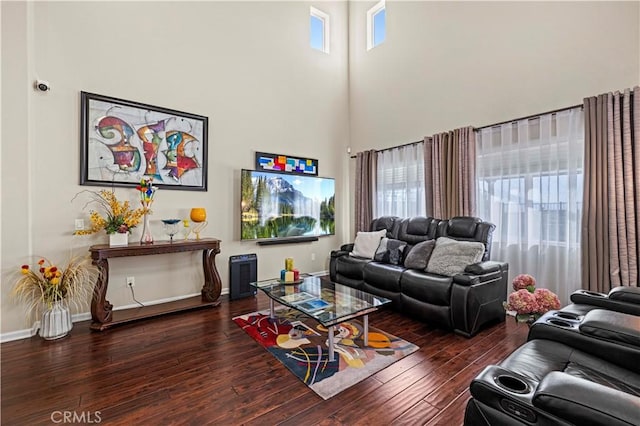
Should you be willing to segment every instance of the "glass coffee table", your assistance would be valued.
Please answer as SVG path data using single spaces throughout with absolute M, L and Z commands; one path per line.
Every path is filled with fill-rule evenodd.
M 377 296 L 339 284 L 323 280 L 315 276 L 307 276 L 302 278 L 302 282 L 298 284 L 286 284 L 277 279 L 264 280 L 250 283 L 250 285 L 262 291 L 269 297 L 271 318 L 275 317 L 274 311 L 275 301 L 300 312 L 314 319 L 328 329 L 329 360 L 334 361 L 334 327 L 341 323 L 354 318 L 363 317 L 364 335 L 364 344 L 368 346 L 368 314 L 376 311 L 382 306 L 391 303 L 389 299 Z

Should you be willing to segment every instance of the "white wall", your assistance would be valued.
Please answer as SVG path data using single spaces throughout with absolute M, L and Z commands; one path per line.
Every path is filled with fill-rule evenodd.
M 423 139 L 427 135 L 469 125 L 477 127 L 579 104 L 586 97 L 635 86 L 640 83 L 640 2 L 470 2 L 400 1 L 386 0 L 387 34 L 386 41 L 370 51 L 366 51 L 366 13 L 377 1 L 349 2 L 349 60 L 350 142 L 352 153 L 370 149 L 382 149 Z M 353 187 L 355 162 L 351 159 L 349 168 Z M 354 220 L 350 214 L 348 235 L 353 234 Z M 353 197 L 349 197 L 350 207 L 353 212 Z
M 260 278 L 275 276 L 286 256 L 293 256 L 301 270 L 327 270 L 329 250 L 351 239 L 353 162 L 347 160 L 346 147 L 351 146 L 353 153 L 413 141 L 433 133 L 467 125 L 483 125 L 580 103 L 583 97 L 632 86 L 640 82 L 640 7 L 638 2 L 387 2 L 388 34 L 385 44 L 366 52 L 365 15 L 372 2 L 320 2 L 312 4 L 332 15 L 331 54 L 326 55 L 308 48 L 308 2 L 1 2 L 2 23 L 1 274 L 1 334 L 29 327 L 21 307 L 7 297 L 13 284 L 11 274 L 33 254 L 63 261 L 71 248 L 82 253 L 92 244 L 106 242 L 106 236 L 72 237 L 74 219 L 87 214 L 71 198 L 84 187 L 79 186 L 79 94 L 82 90 L 209 116 L 209 192 L 159 191 L 154 206 L 153 227 L 156 238 L 163 238 L 159 218 L 186 216 L 191 206 L 207 207 L 210 223 L 205 235 L 222 239 L 222 252 L 216 261 L 227 291 L 229 255 L 258 252 Z M 337 235 L 314 243 L 265 247 L 239 241 L 239 169 L 252 167 L 255 150 L 319 158 L 321 175 L 337 178 Z M 134 274 L 138 299 L 147 301 L 199 292 L 202 280 L 199 254 L 183 254 L 112 260 L 109 299 L 116 306 L 132 303 L 124 278 Z M 49 80 L 54 90 L 46 94 L 35 92 L 31 85 L 36 78 Z M 118 197 L 136 197 L 132 191 L 117 189 Z
M 350 2 L 349 16 L 350 34 L 350 106 L 351 145 L 353 152 L 384 148 L 421 139 L 427 135 L 468 125 L 481 126 L 582 103 L 584 97 L 634 86 L 640 82 L 640 2 L 411 2 L 387 1 L 387 38 L 384 44 L 366 52 L 366 12 L 375 2 Z
M 342 241 L 347 208 L 344 171 L 348 168 L 345 150 L 348 141 L 347 4 L 340 2 L 324 2 L 315 5 L 332 16 L 331 55 L 309 49 L 309 2 L 2 2 L 2 262 L 2 334 L 30 327 L 21 307 L 8 297 L 14 281 L 13 274 L 32 256 L 46 256 L 63 264 L 70 252 L 85 253 L 89 245 L 108 242 L 105 234 L 73 238 L 74 218 L 89 218 L 81 203 L 70 201 L 82 189 L 98 189 L 79 186 L 79 112 L 80 90 L 209 116 L 208 192 L 158 190 L 151 225 L 156 239 L 164 239 L 160 218 L 187 217 L 191 206 L 206 207 L 209 225 L 203 235 L 222 239 L 222 251 L 216 261 L 223 280 L 223 292 L 228 291 L 228 256 L 257 252 L 259 279 L 275 276 L 282 267 L 284 257 L 293 257 L 301 271 L 328 270 L 328 253 Z M 253 168 L 255 150 L 318 158 L 320 175 L 337 178 L 337 235 L 312 243 L 259 247 L 253 242 L 239 242 L 240 168 Z M 126 275 L 136 277 L 136 297 L 144 302 L 199 292 L 202 282 L 201 256 L 198 252 L 111 260 L 108 298 L 116 307 L 134 303 L 125 284 Z M 36 92 L 31 86 L 36 77 L 50 81 L 53 90 L 47 93 Z M 116 189 L 119 198 L 137 199 L 134 189 Z M 135 228 L 131 240 L 139 239 L 141 228 Z

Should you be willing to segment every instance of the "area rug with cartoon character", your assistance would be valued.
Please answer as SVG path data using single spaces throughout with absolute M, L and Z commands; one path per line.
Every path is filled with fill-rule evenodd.
M 311 319 L 292 309 L 283 309 L 276 312 L 276 318 L 269 318 L 268 311 L 260 311 L 234 317 L 233 321 L 274 356 L 310 388 L 326 400 L 419 349 L 416 345 L 373 327 L 369 326 L 368 346 L 364 346 L 363 327 L 361 321 L 351 320 L 336 325 L 334 335 L 334 361 L 329 361 L 328 350 L 328 334 L 326 328 Z

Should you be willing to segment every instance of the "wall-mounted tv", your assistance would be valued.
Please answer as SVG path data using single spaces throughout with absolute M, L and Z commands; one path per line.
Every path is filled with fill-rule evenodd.
M 291 239 L 329 235 L 335 235 L 335 180 L 330 178 L 249 170 L 243 169 L 241 173 L 241 240 L 264 240 Z

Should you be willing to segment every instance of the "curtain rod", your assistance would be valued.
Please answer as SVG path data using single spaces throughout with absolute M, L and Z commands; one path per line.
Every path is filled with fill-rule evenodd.
M 577 104 L 577 105 L 561 108 L 541 113 L 534 114 L 527 116 L 508 120 L 480 127 L 474 127 L 474 130 L 477 130 L 485 128 L 498 126 L 504 124 L 515 122 L 522 120 L 534 118 L 539 117 L 543 115 L 551 114 L 580 107 L 583 107 L 583 104 Z M 423 140 L 412 142 L 396 146 L 374 151 L 377 152 L 381 152 L 403 147 L 412 145 L 423 142 Z M 354 154 L 349 158 L 357 158 Z
M 413 145 L 424 142 L 424 140 L 418 140 L 420 141 L 416 141 L 403 144 L 388 148 L 381 149 L 379 150 L 375 150 L 376 153 L 382 152 L 395 149 Z M 356 154 L 349 157 L 352 158 L 357 158 Z
M 537 118 L 544 115 L 552 114 L 572 109 L 580 107 L 583 107 L 583 104 L 579 104 L 571 106 L 557 109 L 541 113 L 534 114 L 514 119 L 507 120 L 483 126 L 478 127 L 474 127 L 475 130 L 483 129 L 485 128 L 498 126 L 504 124 L 516 122 L 522 120 Z
M 543 115 L 552 114 L 580 107 L 583 108 L 584 106 L 582 103 L 571 106 L 557 109 L 545 112 L 508 120 L 479 127 L 474 127 L 474 130 L 477 130 L 485 128 L 498 126 L 504 124 L 516 122 L 522 120 L 530 119 L 542 116 Z M 381 152 L 416 144 L 423 142 L 424 140 L 412 142 L 396 146 L 374 151 L 377 152 Z M 349 158 L 357 158 L 356 155 L 353 155 Z M 629 94 L 633 97 L 633 91 Z

